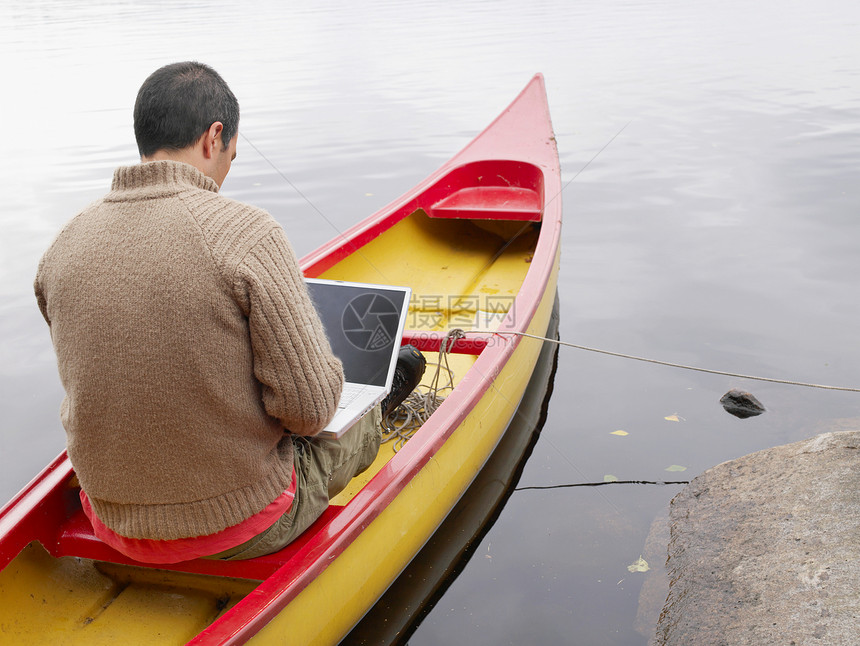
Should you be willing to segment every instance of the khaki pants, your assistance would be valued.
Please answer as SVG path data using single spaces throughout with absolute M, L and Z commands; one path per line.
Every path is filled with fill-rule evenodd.
M 381 442 L 381 411 L 378 405 L 338 439 L 308 438 L 297 436 L 293 437 L 294 459 L 297 482 L 296 494 L 290 509 L 267 530 L 238 546 L 207 558 L 230 560 L 248 559 L 278 551 L 295 539 L 317 519 L 327 508 L 330 500 L 347 486 L 351 479 L 369 467 L 375 459 Z

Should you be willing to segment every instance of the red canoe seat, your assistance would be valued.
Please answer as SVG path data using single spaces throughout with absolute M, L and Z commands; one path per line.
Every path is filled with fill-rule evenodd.
M 543 215 L 542 208 L 544 196 L 543 175 L 538 167 L 526 162 L 496 159 L 471 162 L 455 168 L 440 179 L 427 191 L 426 197 L 431 200 L 430 205 L 423 205 L 430 217 L 440 218 L 484 219 L 499 220 L 540 221 Z
M 142 563 L 129 558 L 107 545 L 95 537 L 91 524 L 80 508 L 73 512 L 59 528 L 54 542 L 43 546 L 55 557 L 71 556 L 99 561 L 165 570 L 257 580 L 264 580 L 289 561 L 316 532 L 315 528 L 327 523 L 337 514 L 341 507 L 332 505 L 302 536 L 281 551 L 252 559 L 231 561 L 199 559 L 172 564 L 158 564 Z
M 537 221 L 541 220 L 541 197 L 535 190 L 511 186 L 475 186 L 461 189 L 433 205 L 430 212 L 433 217 L 468 218 L 485 218 L 503 220 L 516 220 Z

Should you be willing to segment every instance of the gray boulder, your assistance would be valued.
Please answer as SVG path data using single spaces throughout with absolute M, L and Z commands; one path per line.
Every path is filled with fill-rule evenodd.
M 803 646 L 853 646 L 860 643 L 860 430 L 822 434 L 809 440 L 765 450 L 714 467 L 693 480 L 672 502 L 670 509 L 670 535 L 667 566 L 670 579 L 669 594 L 658 623 L 654 644 L 661 646 L 759 646 L 773 644 Z

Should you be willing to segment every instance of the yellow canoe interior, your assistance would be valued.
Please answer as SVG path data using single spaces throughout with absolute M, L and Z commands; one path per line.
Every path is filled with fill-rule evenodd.
M 0 574 L 0 644 L 181 644 L 187 642 L 253 590 L 259 582 L 97 562 L 75 557 L 54 558 L 36 542 L 29 544 Z M 485 330 L 496 328 L 511 307 L 532 261 L 540 227 L 535 223 L 431 218 L 421 209 L 391 226 L 354 253 L 328 268 L 321 277 L 344 280 L 408 285 L 414 290 L 406 329 L 421 331 L 443 331 L 454 327 Z M 393 443 L 386 443 L 372 467 L 352 481 L 351 485 L 331 503 L 344 506 L 394 456 Z M 456 353 L 449 358 L 457 384 L 478 357 Z M 437 355 L 428 351 L 425 384 L 432 376 Z

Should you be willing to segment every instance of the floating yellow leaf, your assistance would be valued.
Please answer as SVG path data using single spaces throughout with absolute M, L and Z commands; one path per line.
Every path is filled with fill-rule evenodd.
M 676 413 L 668 416 L 664 417 L 665 420 L 670 421 L 676 422 L 685 421 L 685 418 L 681 417 Z
M 625 436 L 629 435 L 629 433 L 623 430 L 617 430 L 610 433 L 610 434 L 618 436 Z
M 365 193 L 365 196 L 369 197 L 375 195 L 372 193 Z
M 665 471 L 672 472 L 679 472 L 686 471 L 688 467 L 677 465 L 671 465 L 665 469 Z
M 639 559 L 632 564 L 627 566 L 628 572 L 647 572 L 650 568 L 649 564 L 640 555 Z
M 604 482 L 617 482 L 619 479 L 615 476 L 610 474 L 606 474 L 605 476 L 604 474 Z

